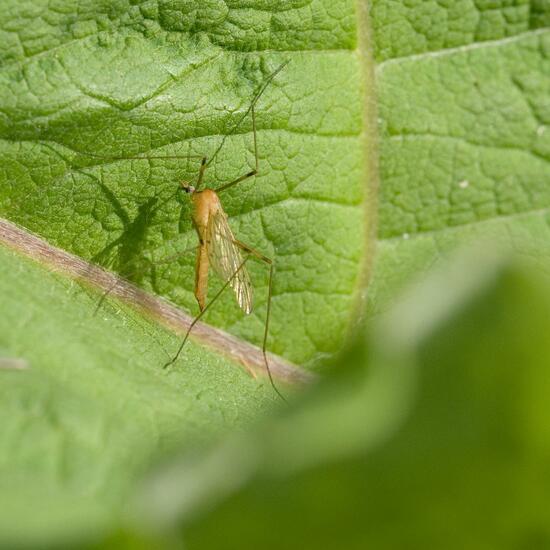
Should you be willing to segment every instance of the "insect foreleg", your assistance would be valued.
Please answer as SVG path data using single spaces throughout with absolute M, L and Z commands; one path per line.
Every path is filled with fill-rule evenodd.
M 202 159 L 198 177 L 196 187 L 197 190 L 201 187 L 203 180 L 204 173 L 207 165 L 207 158 L 205 155 Z
M 251 110 L 252 115 L 253 137 L 254 144 L 255 162 L 255 168 L 251 171 L 229 183 L 223 185 L 216 189 L 217 194 L 249 178 L 258 174 L 258 156 L 257 139 L 255 119 L 255 112 L 253 104 Z
M 252 117 L 253 139 L 254 144 L 255 162 L 255 169 L 257 175 L 259 169 L 258 160 L 257 134 L 256 131 L 256 122 L 254 105 L 253 103 L 251 110 Z

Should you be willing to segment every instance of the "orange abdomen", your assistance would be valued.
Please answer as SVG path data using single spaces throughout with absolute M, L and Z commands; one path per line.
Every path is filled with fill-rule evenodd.
M 193 203 L 193 221 L 200 241 L 200 245 L 197 256 L 195 275 L 195 295 L 201 311 L 205 309 L 207 296 L 209 261 L 208 254 L 207 229 L 210 217 L 220 208 L 219 199 L 215 191 L 208 189 L 194 193 L 192 197 Z
M 197 257 L 195 273 L 195 296 L 201 311 L 205 309 L 208 287 L 208 272 L 209 266 L 208 253 L 206 243 L 204 243 L 199 246 Z

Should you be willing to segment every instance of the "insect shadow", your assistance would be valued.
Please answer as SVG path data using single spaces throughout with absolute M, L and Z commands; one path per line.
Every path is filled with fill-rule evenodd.
M 100 183 L 101 187 L 108 196 L 123 224 L 123 230 L 119 237 L 111 242 L 92 258 L 93 262 L 117 272 L 124 278 L 132 281 L 139 285 L 148 269 L 152 266 L 150 261 L 143 255 L 147 241 L 147 232 L 150 225 L 150 221 L 161 206 L 158 197 L 152 197 L 138 207 L 138 212 L 134 219 L 130 219 L 117 198 L 108 190 L 104 184 Z M 116 281 L 102 296 L 95 309 L 95 314 L 99 311 L 108 295 L 113 291 L 116 285 Z
M 252 258 L 265 264 L 269 270 L 267 307 L 262 344 L 262 352 L 266 372 L 272 387 L 280 398 L 287 401 L 275 384 L 269 365 L 266 346 L 269 329 L 274 268 L 273 260 L 246 244 L 236 239 L 230 227 L 220 199 L 222 193 L 259 173 L 258 141 L 256 128 L 255 105 L 275 77 L 289 62 L 285 61 L 267 77 L 253 96 L 249 106 L 230 131 L 226 133 L 210 158 L 202 156 L 195 184 L 183 181 L 178 188 L 189 196 L 192 207 L 191 218 L 198 237 L 194 292 L 200 312 L 192 321 L 176 353 L 163 367 L 168 367 L 177 361 L 194 327 L 228 287 L 232 288 L 238 305 L 245 314 L 250 314 L 253 308 L 253 288 L 246 266 L 247 261 Z M 231 181 L 220 185 L 214 189 L 205 186 L 205 173 L 223 147 L 228 136 L 232 135 L 249 115 L 251 115 L 255 164 L 253 169 Z M 151 199 L 140 208 L 135 219 L 131 223 L 114 195 L 111 199 L 125 226 L 123 234 L 100 253 L 98 259 L 118 247 L 120 265 L 124 268 L 136 263 L 137 247 L 143 241 L 150 217 L 162 207 L 157 200 Z M 211 268 L 225 283 L 207 303 L 209 268 Z M 113 160 L 185 158 L 189 160 L 192 156 L 165 155 L 145 156 L 134 157 L 99 157 Z M 104 294 L 99 305 L 116 286 L 116 281 L 114 286 Z M 127 277 L 132 274 L 128 271 L 120 271 L 122 275 Z M 110 193 L 109 189 L 104 189 L 104 193 Z

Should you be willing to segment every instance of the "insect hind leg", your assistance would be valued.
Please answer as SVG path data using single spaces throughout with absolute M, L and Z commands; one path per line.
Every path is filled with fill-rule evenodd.
M 114 278 L 112 283 L 103 293 L 94 311 L 95 316 L 101 308 L 105 301 L 115 290 L 120 283 L 128 281 L 131 282 L 134 277 L 138 275 L 142 275 L 145 273 L 145 269 L 135 269 L 131 271 L 127 270 L 119 274 L 113 273 Z M 155 267 L 158 265 L 168 264 L 180 258 L 188 252 L 196 250 L 198 246 L 193 246 L 180 253 L 169 256 L 161 260 L 151 263 L 151 267 Z
M 272 285 L 274 270 L 274 264 L 273 260 L 262 254 L 260 252 L 237 240 L 233 240 L 233 243 L 244 251 L 244 252 L 269 266 L 268 294 L 266 318 L 264 328 L 264 332 L 262 346 L 262 356 L 263 354 L 265 368 L 271 385 L 274 390 L 283 401 L 287 402 L 286 398 L 285 398 L 277 387 L 274 381 L 269 364 L 267 356 L 267 341 L 271 311 Z

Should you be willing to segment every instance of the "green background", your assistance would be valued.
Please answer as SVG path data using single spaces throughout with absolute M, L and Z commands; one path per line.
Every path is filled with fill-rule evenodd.
M 549 445 L 548 370 L 550 143 L 550 3 L 545 0 L 386 0 L 360 1 L 296 0 L 174 1 L 135 2 L 4 2 L 0 25 L 0 214 L 57 246 L 129 277 L 141 286 L 193 312 L 194 236 L 187 199 L 176 193 L 178 183 L 197 174 L 197 159 L 111 160 L 94 156 L 211 155 L 226 136 L 223 148 L 205 175 L 212 188 L 249 171 L 254 161 L 250 119 L 232 131 L 261 83 L 282 61 L 291 60 L 257 102 L 260 176 L 230 190 L 222 199 L 237 237 L 276 260 L 270 350 L 300 365 L 323 372 L 324 381 L 281 404 L 264 379 L 253 380 L 232 361 L 191 342 L 177 368 L 166 372 L 159 368 L 179 339 L 110 297 L 96 312 L 100 295 L 9 250 L 0 249 L 0 357 L 26 360 L 28 370 L 0 369 L 0 509 L 0 546 L 87 545 L 104 548 L 282 548 L 487 548 L 534 549 L 550 547 L 547 510 Z M 250 264 L 257 299 L 254 314 L 244 317 L 228 293 L 206 320 L 254 344 L 260 344 L 266 307 L 267 272 L 261 264 Z M 212 277 L 211 295 L 223 283 Z

